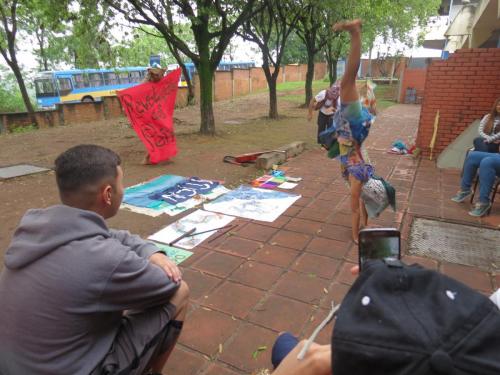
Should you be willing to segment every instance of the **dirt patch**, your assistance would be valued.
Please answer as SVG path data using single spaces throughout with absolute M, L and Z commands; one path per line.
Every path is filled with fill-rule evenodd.
M 202 136 L 197 133 L 199 129 L 199 107 L 193 106 L 175 111 L 175 123 L 179 153 L 172 161 L 154 166 L 145 166 L 140 164 L 146 151 L 125 118 L 46 129 L 20 134 L 8 134 L 0 136 L 0 166 L 26 163 L 51 168 L 55 157 L 68 148 L 77 144 L 90 143 L 109 147 L 120 154 L 125 172 L 125 186 L 129 186 L 162 174 L 175 174 L 185 176 L 196 176 L 225 181 L 226 186 L 233 186 L 248 182 L 261 173 L 252 166 L 245 168 L 221 162 L 223 156 L 272 149 L 297 140 L 305 141 L 309 147 L 315 147 L 316 121 L 307 122 L 305 110 L 292 103 L 284 101 L 279 102 L 280 119 L 275 121 L 266 118 L 268 110 L 268 96 L 266 92 L 229 101 L 214 103 L 217 136 Z M 21 217 L 27 209 L 50 206 L 59 202 L 53 171 L 45 174 L 22 177 L 0 182 L 2 223 L 0 227 L 0 260 Z M 120 210 L 119 214 L 109 222 L 111 226 L 126 229 L 144 236 L 148 235 L 173 220 L 165 216 L 153 218 Z

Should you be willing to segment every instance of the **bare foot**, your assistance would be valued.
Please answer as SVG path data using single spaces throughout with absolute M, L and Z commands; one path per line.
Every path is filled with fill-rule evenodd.
M 347 31 L 351 33 L 356 32 L 360 32 L 362 27 L 362 23 L 361 19 L 354 19 L 356 20 L 349 21 L 345 21 L 337 23 L 333 26 L 333 31 L 338 32 L 343 31 Z

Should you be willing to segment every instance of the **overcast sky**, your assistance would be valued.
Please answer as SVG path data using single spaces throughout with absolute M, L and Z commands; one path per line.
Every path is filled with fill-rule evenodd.
M 378 53 L 386 54 L 388 50 L 390 55 L 398 51 L 402 52 L 405 56 L 412 57 L 437 57 L 441 56 L 441 50 L 426 49 L 422 47 L 414 48 L 410 48 L 400 43 L 392 43 L 384 44 L 381 39 L 377 39 L 374 44 L 374 48 L 372 51 L 372 58 L 376 58 Z M 233 43 L 236 47 L 235 55 L 235 60 L 244 61 L 255 61 L 258 67 L 262 62 L 260 53 L 254 44 L 244 41 L 240 38 L 236 37 Z M 26 39 L 19 42 L 18 60 L 26 74 L 30 76 L 29 72 L 33 72 L 37 70 L 37 63 L 31 51 L 34 42 Z M 442 38 L 443 26 L 446 21 L 447 17 L 434 17 L 435 21 L 426 36 L 434 35 L 438 37 L 440 33 Z M 7 66 L 3 58 L 0 58 L 0 64 Z M 416 36 L 419 30 L 415 29 L 411 33 Z M 145 66 L 148 62 L 148 57 L 145 57 Z M 368 58 L 368 54 L 364 53 L 363 58 Z

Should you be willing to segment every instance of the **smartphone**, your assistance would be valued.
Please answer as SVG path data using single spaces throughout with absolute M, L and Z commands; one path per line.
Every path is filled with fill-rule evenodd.
M 397 259 L 401 259 L 400 246 L 400 231 L 394 228 L 368 228 L 360 231 L 359 234 L 359 266 L 361 271 L 365 262 L 370 259 L 384 259 L 388 258 Z

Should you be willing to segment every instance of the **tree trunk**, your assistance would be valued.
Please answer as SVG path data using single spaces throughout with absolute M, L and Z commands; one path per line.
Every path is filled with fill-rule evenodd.
M 213 73 L 208 58 L 206 61 L 202 61 L 199 63 L 197 68 L 199 76 L 200 88 L 200 110 L 201 116 L 200 133 L 202 134 L 215 135 L 215 125 L 213 111 L 213 97 L 212 93 L 213 87 Z
M 307 69 L 305 87 L 305 100 L 304 107 L 308 107 L 311 100 L 313 96 L 312 89 L 312 83 L 314 76 L 314 59 L 315 53 L 308 49 L 308 56 Z
M 371 56 L 372 54 L 373 42 L 370 46 L 368 60 L 368 71 L 366 76 L 368 77 L 372 77 L 372 61 Z
M 269 63 L 269 51 L 266 46 L 260 46 L 262 50 L 263 60 L 262 68 L 264 72 L 268 86 L 269 92 L 269 118 L 274 119 L 278 119 L 279 115 L 278 116 L 277 101 L 277 96 L 276 83 L 279 72 L 279 66 L 275 66 L 272 75 Z
M 15 76 L 18 83 L 19 88 L 29 117 L 32 124 L 38 126 L 33 106 L 31 102 L 24 82 L 17 60 L 14 49 L 9 48 L 9 52 L 11 57 L 11 61 L 9 64 Z
M 271 74 L 269 65 L 263 64 L 262 68 L 265 74 L 268 86 L 269 92 L 269 118 L 274 119 L 278 119 L 279 115 L 277 105 L 277 79 L 279 72 L 279 67 L 275 67 L 275 71 Z
M 338 59 L 332 57 L 329 66 L 329 75 L 330 85 L 333 85 L 337 80 L 337 67 Z
M 396 59 L 397 58 L 393 57 L 390 71 L 390 85 L 392 85 L 395 69 Z
M 180 64 L 181 69 L 187 84 L 188 91 L 187 104 L 190 105 L 194 104 L 195 93 L 194 90 L 193 82 L 189 75 L 189 73 L 185 65 L 184 64 Z
M 277 119 L 279 118 L 277 105 L 277 94 L 276 83 L 276 79 L 272 79 L 270 80 L 272 81 L 268 82 L 269 90 L 269 101 L 270 99 L 269 105 L 270 103 L 269 112 L 269 118 L 273 119 Z

